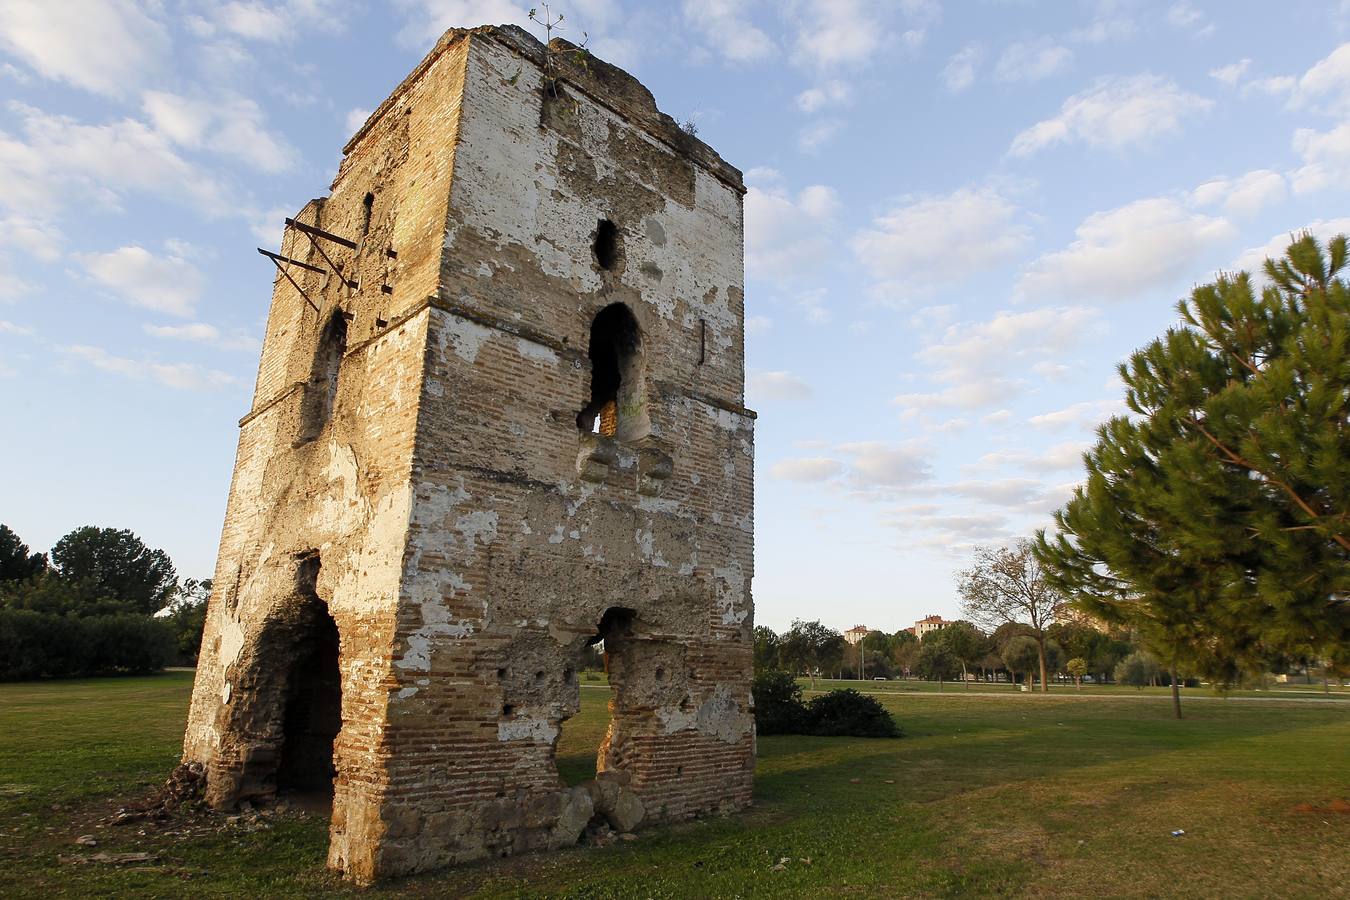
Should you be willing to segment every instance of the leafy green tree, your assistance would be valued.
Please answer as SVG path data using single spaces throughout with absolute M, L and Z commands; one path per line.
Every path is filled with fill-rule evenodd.
M 20 582 L 41 574 L 47 567 L 47 557 L 43 554 L 29 552 L 29 548 L 14 531 L 4 524 L 0 524 L 0 582 Z
M 1133 417 L 1112 419 L 1099 430 L 1097 444 L 1085 457 L 1088 479 L 1056 517 L 1059 534 L 1040 537 L 1036 551 L 1052 580 L 1096 616 L 1134 628 L 1175 670 L 1182 664 L 1226 683 L 1303 648 L 1335 648 L 1350 642 L 1350 360 L 1350 289 L 1339 275 L 1347 260 L 1346 240 L 1338 237 L 1324 250 L 1306 234 L 1292 243 L 1283 259 L 1265 263 L 1269 285 L 1258 293 L 1248 273 L 1221 276 L 1178 305 L 1184 323 L 1137 352 L 1120 369 Z
M 772 670 L 764 670 L 756 673 L 752 685 L 757 731 L 760 735 L 802 733 L 806 731 L 808 718 L 800 687 L 790 673 Z
M 1140 689 L 1156 682 L 1161 674 L 1161 669 L 1156 658 L 1147 653 L 1141 651 L 1130 654 L 1118 664 L 1115 670 L 1115 679 L 1118 683 L 1130 685 Z
M 919 646 L 919 640 L 911 631 L 901 630 L 892 635 L 890 650 L 891 660 L 899 673 L 906 674 L 913 670 Z
M 82 584 L 89 595 L 114 601 L 122 611 L 151 615 L 165 608 L 173 599 L 178 583 L 174 566 L 164 550 L 149 548 L 129 530 L 85 526 L 67 534 L 51 549 L 51 563 L 59 578 L 68 584 Z
M 1011 624 L 1022 625 L 1037 647 L 1042 691 L 1048 691 L 1046 648 L 1048 627 L 1058 619 L 1065 604 L 1064 596 L 1046 577 L 1031 541 L 1023 539 L 1010 546 L 997 548 L 981 547 L 975 549 L 973 566 L 959 574 L 959 588 L 965 612 L 974 621 L 995 628 Z
M 942 641 L 925 639 L 920 644 L 915 663 L 915 669 L 921 677 L 938 681 L 940 690 L 944 681 L 953 678 L 961 669 L 961 662 Z
M 1017 673 L 1023 673 L 1026 685 L 1030 687 L 1033 672 L 1041 664 L 1042 652 L 1035 639 L 1028 635 L 1014 635 L 999 649 L 999 654 L 1004 664 L 1012 675 L 1015 684 Z
M 1075 686 L 1076 690 L 1081 690 L 1081 685 L 1082 679 L 1089 671 L 1089 667 L 1087 661 L 1080 657 L 1074 657 L 1067 662 L 1066 668 L 1069 673 L 1075 680 Z
M 965 621 L 958 621 L 929 636 L 926 640 L 935 641 L 945 648 L 959 663 L 963 684 L 969 690 L 968 667 L 988 652 L 988 638 L 970 623 Z
M 756 625 L 753 632 L 754 648 L 754 671 L 771 671 L 781 668 L 779 656 L 780 644 L 779 636 L 771 628 L 761 625 Z
M 822 670 L 828 671 L 834 668 L 843 657 L 844 639 L 839 632 L 822 625 L 819 621 L 794 620 L 789 630 L 781 636 L 780 656 L 785 664 L 791 666 L 793 671 L 798 673 L 805 672 L 810 678 L 814 690 L 816 674 Z
M 166 617 L 174 632 L 178 660 L 181 664 L 196 665 L 203 634 L 207 607 L 212 585 L 211 579 L 197 579 L 187 578 L 180 585 Z

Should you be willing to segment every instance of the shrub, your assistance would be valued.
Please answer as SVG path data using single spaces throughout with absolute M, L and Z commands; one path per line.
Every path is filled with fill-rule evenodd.
M 802 701 L 802 692 L 792 675 L 786 672 L 772 670 L 756 674 L 751 688 L 755 705 L 755 715 L 758 733 L 762 735 L 775 734 L 796 734 L 807 733 L 807 708 Z
M 163 620 L 131 614 L 77 618 L 20 609 L 0 609 L 0 680 L 15 680 L 45 677 L 62 677 L 117 672 L 145 673 L 159 670 L 171 660 L 175 650 L 174 633 L 171 625 Z
M 835 690 L 803 703 L 801 689 L 789 672 L 769 671 L 756 675 L 753 685 L 757 731 L 760 735 L 783 734 L 801 734 L 825 736 L 898 737 L 900 733 L 893 719 L 876 699 L 853 690 Z
M 900 732 L 894 720 L 877 699 L 850 689 L 832 691 L 814 698 L 806 706 L 810 721 L 810 733 L 822 736 L 890 737 L 900 737 Z

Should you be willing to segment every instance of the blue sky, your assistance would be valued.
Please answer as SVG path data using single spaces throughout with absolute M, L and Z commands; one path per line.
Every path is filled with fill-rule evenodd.
M 1007 541 L 1043 525 L 1081 475 L 1078 459 L 1096 423 L 1122 408 L 1114 364 L 1175 320 L 1175 300 L 1220 269 L 1255 266 L 1293 230 L 1350 231 L 1344 208 L 1350 166 L 1350 5 L 1337 3 L 936 0 L 689 0 L 665 3 L 571 0 L 563 33 L 643 79 L 667 113 L 696 122 L 700 136 L 746 173 L 748 402 L 757 411 L 757 620 L 780 630 L 796 617 L 895 630 L 928 613 L 957 614 L 953 575 L 976 544 Z M 0 518 L 40 550 L 82 523 L 128 527 L 172 555 L 183 575 L 211 574 L 240 418 L 248 405 L 273 272 L 252 248 L 277 245 L 284 217 L 327 189 L 346 139 L 448 26 L 525 21 L 525 6 L 504 0 L 60 0 L 0 0 L 0 388 L 8 400 L 0 452 Z

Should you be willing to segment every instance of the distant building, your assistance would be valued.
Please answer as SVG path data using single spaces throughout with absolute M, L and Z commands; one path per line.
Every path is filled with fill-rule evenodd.
M 842 633 L 844 638 L 850 645 L 856 645 L 860 643 L 872 629 L 862 625 L 858 625 Z
M 937 615 L 930 615 L 916 622 L 915 625 L 908 630 L 921 640 L 926 634 L 940 630 L 954 623 Z

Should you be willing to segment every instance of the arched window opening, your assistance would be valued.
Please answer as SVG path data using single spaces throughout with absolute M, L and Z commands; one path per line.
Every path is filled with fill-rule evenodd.
M 319 558 L 315 555 L 302 560 L 297 580 L 296 608 L 292 612 L 290 636 L 292 642 L 284 656 L 289 660 L 282 721 L 282 739 L 277 766 L 276 787 L 279 792 L 311 794 L 317 797 L 331 797 L 335 772 L 333 753 L 334 740 L 341 727 L 341 691 L 338 629 L 324 602 L 317 593 Z
M 363 238 L 368 234 L 372 219 L 374 202 L 375 198 L 373 193 L 367 193 L 363 200 L 362 224 L 360 230 L 360 237 Z
M 593 252 L 597 262 L 602 269 L 612 270 L 618 259 L 619 251 L 618 229 L 614 222 L 606 219 L 599 221 L 593 246 Z
M 331 417 L 337 394 L 341 364 L 346 350 L 348 325 L 345 313 L 339 308 L 333 314 L 321 333 L 312 364 L 310 378 L 306 387 L 302 417 L 302 428 L 299 442 L 304 443 L 317 438 Z
M 631 311 L 625 304 L 615 303 L 602 309 L 593 320 L 589 344 L 589 357 L 591 361 L 591 398 L 576 419 L 579 430 L 628 441 L 639 439 L 650 433 L 650 421 L 645 399 L 645 362 L 639 326 Z

